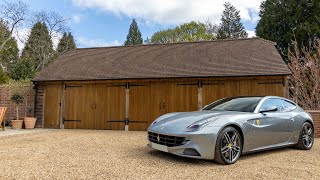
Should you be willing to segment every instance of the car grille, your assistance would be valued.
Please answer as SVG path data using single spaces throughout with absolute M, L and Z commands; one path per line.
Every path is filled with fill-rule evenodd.
M 185 141 L 185 137 L 172 136 L 168 135 L 161 134 L 150 132 L 148 132 L 148 137 L 149 141 L 157 144 L 164 145 L 170 147 L 180 146 Z

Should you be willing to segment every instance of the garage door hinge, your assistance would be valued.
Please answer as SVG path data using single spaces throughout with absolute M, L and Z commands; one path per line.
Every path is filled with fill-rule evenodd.
M 284 82 L 282 81 L 276 81 L 272 82 L 258 82 L 258 84 L 284 84 Z
M 70 86 L 65 85 L 65 89 L 68 88 L 81 88 L 83 86 L 77 85 L 68 85 Z
M 64 117 L 63 119 L 63 123 L 68 122 L 81 122 L 81 120 L 66 120 Z

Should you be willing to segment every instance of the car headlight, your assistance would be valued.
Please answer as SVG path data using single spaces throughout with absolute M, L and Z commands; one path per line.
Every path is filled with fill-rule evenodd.
M 195 122 L 188 126 L 185 130 L 187 132 L 192 132 L 197 131 L 201 129 L 211 123 L 217 120 L 218 119 L 220 118 L 218 117 L 212 117 L 212 118 L 201 120 Z

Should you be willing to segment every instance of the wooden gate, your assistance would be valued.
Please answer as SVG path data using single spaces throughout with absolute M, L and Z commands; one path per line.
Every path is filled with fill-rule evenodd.
M 188 111 L 193 111 L 197 110 L 197 96 L 198 90 L 196 82 L 187 83 L 171 82 L 150 82 L 152 83 L 140 84 L 130 84 L 129 113 L 129 130 L 146 130 L 151 123 L 158 117 L 163 114 L 171 112 Z
M 47 84 L 45 88 L 45 95 L 44 114 L 44 122 L 43 127 L 46 128 L 60 128 L 60 115 L 61 104 L 62 88 L 62 84 Z
M 124 86 L 120 86 L 107 84 L 66 84 L 65 100 L 64 123 L 64 127 L 68 129 L 101 129 L 124 130 L 124 115 L 125 105 L 124 96 L 125 98 Z

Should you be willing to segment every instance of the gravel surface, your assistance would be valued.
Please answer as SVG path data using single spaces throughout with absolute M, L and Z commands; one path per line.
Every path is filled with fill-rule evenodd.
M 103 131 L 89 130 L 57 130 L 53 131 L 46 131 L 39 133 L 18 135 L 5 137 L 1 137 L 0 142 L 0 162 L 1 168 L 0 175 L 0 179 L 116 179 L 171 179 L 175 178 L 182 179 L 231 179 L 229 178 L 241 179 L 320 179 L 320 139 L 316 139 L 314 147 L 309 151 L 304 151 L 288 148 L 246 155 L 242 156 L 236 164 L 228 166 L 223 166 L 210 161 L 183 158 L 157 151 L 151 150 L 147 147 L 146 132 Z
M 0 131 L 0 137 L 1 139 L 5 137 L 6 136 L 18 135 L 23 134 L 37 133 L 38 132 L 51 131 L 55 129 L 44 129 L 40 128 L 30 129 L 13 129 L 10 127 L 6 127 L 5 131 L 4 132 L 1 128 Z

